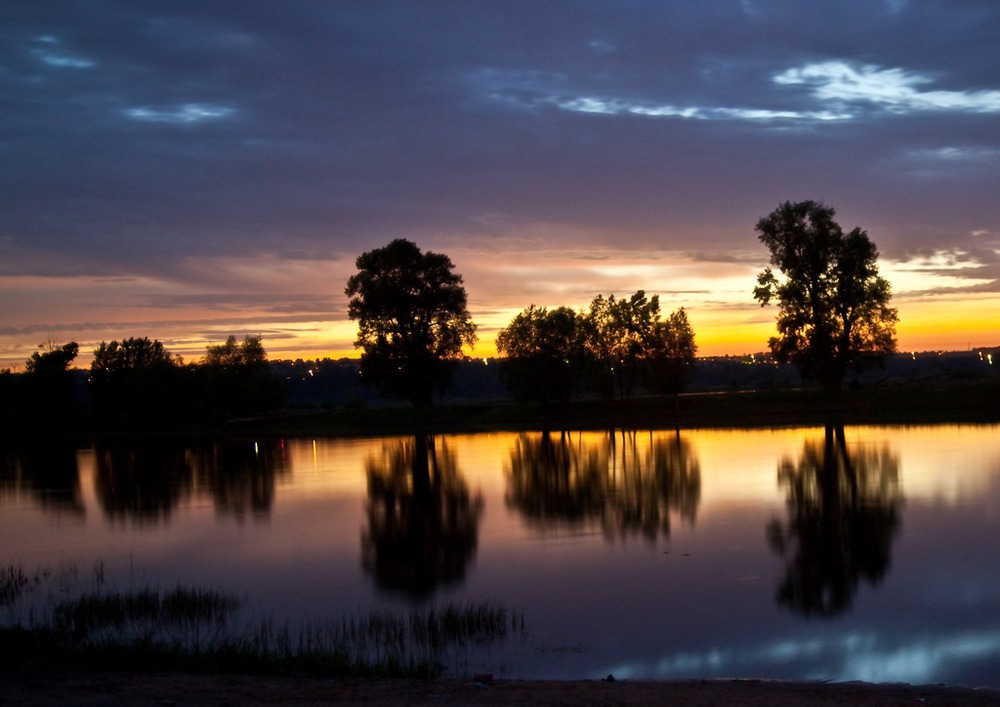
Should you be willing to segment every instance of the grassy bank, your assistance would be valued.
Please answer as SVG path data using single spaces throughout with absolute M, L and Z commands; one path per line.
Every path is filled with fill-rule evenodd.
M 949 381 L 945 383 L 912 383 L 869 387 L 832 394 L 819 390 L 780 390 L 695 394 L 672 397 L 644 397 L 617 403 L 589 400 L 545 407 L 504 402 L 439 405 L 427 411 L 404 406 L 360 408 L 278 415 L 262 419 L 235 421 L 226 427 L 227 434 L 277 436 L 352 436 L 424 433 L 448 433 L 558 429 L 740 428 L 835 424 L 923 424 L 1000 422 L 1000 383 L 989 381 Z

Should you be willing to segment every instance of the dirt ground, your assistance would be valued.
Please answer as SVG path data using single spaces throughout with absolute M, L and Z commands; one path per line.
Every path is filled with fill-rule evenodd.
M 424 705 L 672 705 L 690 707 L 713 705 L 766 705 L 806 707 L 825 705 L 921 706 L 926 705 L 1000 705 L 1000 691 L 938 686 L 876 685 L 857 683 L 805 683 L 737 680 L 669 682 L 627 681 L 534 681 L 386 680 L 261 677 L 231 675 L 213 676 L 172 673 L 154 674 L 66 672 L 34 674 L 0 672 L 0 705 L 154 705 L 158 706 L 249 705 L 367 705 L 371 706 Z

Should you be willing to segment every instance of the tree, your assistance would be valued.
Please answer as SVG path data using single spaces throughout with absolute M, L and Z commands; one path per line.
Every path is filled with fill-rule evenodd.
M 608 397 L 623 399 L 632 397 L 635 385 L 640 375 L 641 362 L 644 357 L 645 349 L 660 315 L 659 298 L 656 294 L 648 299 L 644 291 L 640 290 L 627 299 L 616 299 L 613 294 L 605 298 L 600 294 L 592 301 L 586 319 L 588 332 L 587 347 L 597 366 L 597 385 L 599 392 Z
M 125 339 L 121 341 L 114 340 L 109 344 L 102 341 L 100 345 L 94 352 L 94 358 L 91 365 L 92 375 L 100 376 L 122 372 L 129 372 L 162 366 L 172 366 L 176 363 L 159 340 L 151 340 L 146 337 Z
M 503 370 L 508 387 L 521 400 L 534 400 L 543 404 L 553 401 L 564 402 L 568 401 L 576 385 L 583 353 L 583 339 L 584 329 L 582 317 L 570 308 L 560 307 L 551 310 L 531 305 L 513 319 L 509 325 L 498 333 L 496 341 L 498 352 L 506 357 Z
M 679 394 L 686 388 L 697 350 L 694 333 L 684 307 L 669 315 L 665 321 L 657 321 L 646 345 L 645 355 L 647 360 L 644 378 L 646 388 L 654 392 L 673 395 Z
M 40 346 L 25 363 L 25 373 L 14 396 L 20 424 L 34 432 L 45 433 L 57 430 L 65 431 L 76 419 L 76 394 L 73 374 L 69 369 L 80 349 L 76 341 L 61 346 L 51 343 Z
M 267 361 L 267 356 L 260 336 L 254 336 L 246 335 L 241 343 L 234 335 L 230 335 L 225 343 L 206 347 L 205 365 L 219 366 L 231 368 L 249 368 L 253 369 L 266 367 Z
M 94 352 L 90 376 L 92 383 L 95 414 L 103 422 L 128 427 L 141 426 L 175 419 L 183 412 L 190 412 L 182 409 L 186 403 L 183 381 L 179 375 L 178 361 L 173 358 L 160 341 L 142 337 L 102 343 Z
M 25 364 L 25 372 L 41 375 L 64 374 L 78 354 L 79 348 L 77 342 L 70 342 L 62 346 L 52 344 L 40 346 L 41 352 L 34 352 Z
M 834 209 L 811 200 L 796 203 L 786 202 L 756 224 L 756 231 L 771 253 L 770 264 L 782 272 L 781 279 L 768 266 L 758 277 L 754 297 L 764 306 L 776 299 L 779 307 L 777 319 L 778 336 L 770 338 L 769 345 L 777 360 L 796 364 L 804 377 L 817 380 L 828 390 L 839 390 L 847 373 L 881 362 L 886 355 L 895 351 L 896 309 L 889 307 L 891 289 L 888 281 L 879 276 L 877 265 L 878 251 L 864 230 L 856 228 L 846 235 L 833 219 Z
M 203 414 L 217 421 L 234 416 L 256 414 L 278 408 L 284 397 L 284 383 L 271 373 L 261 336 L 246 335 L 241 343 L 231 334 L 224 343 L 207 347 L 203 365 L 197 369 L 196 376 L 200 382 L 198 392 Z
M 380 386 L 385 394 L 408 399 L 417 407 L 430 407 L 435 388 L 442 387 L 448 382 L 447 360 L 459 357 L 464 345 L 474 345 L 476 328 L 467 309 L 467 296 L 461 276 L 453 272 L 454 266 L 448 256 L 428 251 L 424 253 L 412 242 L 398 238 L 386 246 L 362 254 L 356 261 L 358 272 L 349 279 L 345 291 L 349 299 L 349 317 L 359 322 L 359 334 L 354 346 L 362 348 L 361 373 L 365 381 Z
M 596 365 L 596 382 L 599 392 L 607 396 L 623 399 L 632 397 L 637 382 L 642 380 L 651 391 L 674 393 L 682 391 L 697 348 L 694 342 L 694 335 L 684 309 L 671 313 L 665 322 L 660 319 L 659 296 L 648 297 L 641 289 L 628 298 L 616 299 L 613 294 L 605 298 L 599 295 L 593 300 L 585 319 L 587 331 L 587 348 Z

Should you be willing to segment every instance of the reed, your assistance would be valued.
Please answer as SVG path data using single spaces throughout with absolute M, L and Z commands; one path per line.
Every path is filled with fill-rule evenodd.
M 104 588 L 102 565 L 95 571 L 96 589 L 65 598 L 65 585 L 59 589 L 64 598 L 44 602 L 48 614 L 31 613 L 26 623 L 9 612 L 6 624 L 0 627 L 0 656 L 9 661 L 55 660 L 94 668 L 177 669 L 205 672 L 253 672 L 396 677 L 436 677 L 449 668 L 454 671 L 464 652 L 502 644 L 524 632 L 524 616 L 492 603 L 451 604 L 406 614 L 371 609 L 337 619 L 277 625 L 267 618 L 249 626 L 243 619 L 243 603 L 236 597 L 214 589 L 177 588 L 164 592 L 148 587 L 125 593 Z M 0 568 L 0 605 L 12 609 L 21 598 L 43 586 L 54 574 L 41 570 L 31 575 L 15 564 Z M 59 573 L 61 586 L 65 584 L 65 573 Z

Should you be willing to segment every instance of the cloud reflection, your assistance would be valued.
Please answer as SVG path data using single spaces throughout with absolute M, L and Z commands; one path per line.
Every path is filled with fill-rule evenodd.
M 933 638 L 906 639 L 898 643 L 874 633 L 849 633 L 823 638 L 792 638 L 751 647 L 713 647 L 700 652 L 683 652 L 661 657 L 653 662 L 636 661 L 608 666 L 606 670 L 620 679 L 681 679 L 695 677 L 719 677 L 735 675 L 753 675 L 772 679 L 800 678 L 835 681 L 895 682 L 917 684 L 936 682 L 981 684 L 984 679 L 974 666 L 978 661 L 995 660 L 1000 653 L 1000 631 L 971 631 Z

